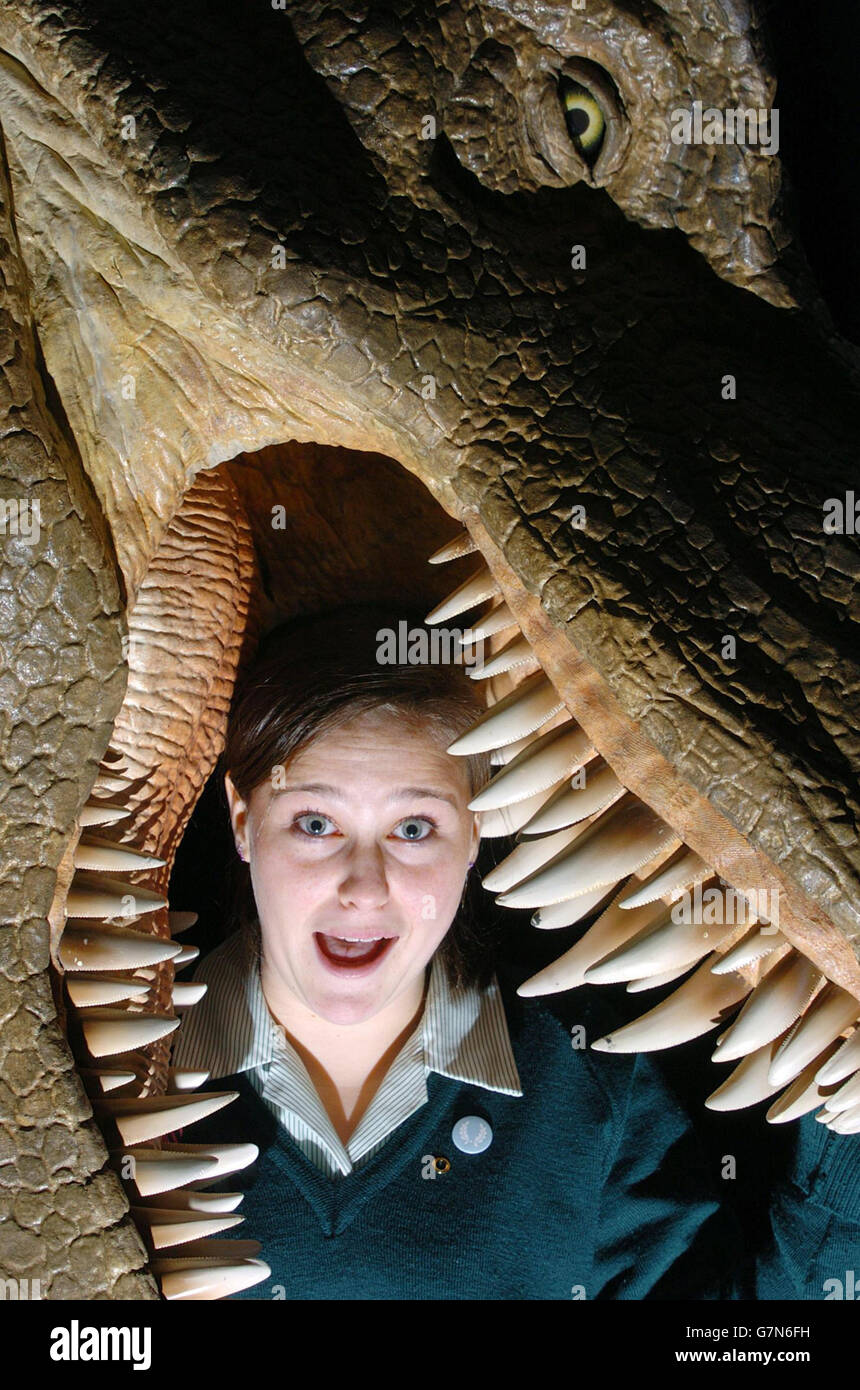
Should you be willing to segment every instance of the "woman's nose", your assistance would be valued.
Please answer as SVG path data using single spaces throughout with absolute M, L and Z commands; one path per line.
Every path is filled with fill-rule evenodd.
M 384 855 L 380 847 L 354 847 L 344 868 L 344 874 L 338 889 L 341 903 L 367 909 L 376 908 L 384 905 L 389 899 L 389 888 L 385 868 Z

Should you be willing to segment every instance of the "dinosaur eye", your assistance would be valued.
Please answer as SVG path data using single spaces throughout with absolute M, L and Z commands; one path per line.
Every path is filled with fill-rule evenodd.
M 565 77 L 560 84 L 560 95 L 568 131 L 574 143 L 589 163 L 593 164 L 599 154 L 603 144 L 607 123 L 603 108 L 592 93 L 583 85 Z

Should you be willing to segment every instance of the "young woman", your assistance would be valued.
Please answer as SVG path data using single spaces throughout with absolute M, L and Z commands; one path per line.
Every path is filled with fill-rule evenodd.
M 258 1299 L 461 1299 L 826 1298 L 826 1282 L 856 1265 L 860 1236 L 860 1186 L 854 1145 L 807 1118 L 801 1123 L 792 1179 L 775 1192 L 771 1208 L 772 1239 L 763 1251 L 749 1250 L 674 1094 L 648 1057 L 595 1054 L 576 1046 L 549 1001 L 516 995 L 524 976 L 504 947 L 491 902 L 466 910 L 480 839 L 479 817 L 467 805 L 491 773 L 487 757 L 458 758 L 445 751 L 485 707 L 463 666 L 384 664 L 379 639 L 405 615 L 367 605 L 278 628 L 268 636 L 233 705 L 224 758 L 226 792 L 238 857 L 247 865 L 250 894 L 242 928 L 206 958 L 195 975 L 209 991 L 180 1029 L 175 1065 L 210 1070 L 209 1089 L 240 1091 L 240 1100 L 194 1130 L 193 1140 L 251 1140 L 261 1150 L 254 1166 L 223 1185 L 244 1192 L 242 1234 L 259 1241 L 272 1276 L 239 1296 Z M 590 1043 L 617 1021 L 599 989 L 578 990 L 576 1017 Z

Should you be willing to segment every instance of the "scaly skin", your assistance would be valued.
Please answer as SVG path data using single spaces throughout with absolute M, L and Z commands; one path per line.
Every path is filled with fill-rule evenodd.
M 371 16 L 352 20 L 333 4 L 293 4 L 288 12 L 201 5 L 21 2 L 0 20 L 0 113 L 16 214 L 2 251 L 17 430 L 27 410 L 50 441 L 37 454 L 75 503 L 55 540 L 43 507 L 43 541 L 71 580 L 49 593 L 39 546 L 22 558 L 5 539 L 3 584 L 14 574 L 19 608 L 8 622 L 3 766 L 22 782 L 6 794 L 3 851 L 12 873 L 4 979 L 30 979 L 53 1051 L 48 1058 L 5 1026 L 0 1113 L 13 1203 L 32 1186 L 31 1203 L 1 1230 L 0 1269 L 43 1277 L 50 1296 L 142 1296 L 153 1288 L 112 1178 L 50 1006 L 45 923 L 61 861 L 123 697 L 120 628 L 198 471 L 290 438 L 395 457 L 476 534 L 501 584 L 523 598 L 523 627 L 577 718 L 614 703 L 611 766 L 715 865 L 722 850 L 785 892 L 785 934 L 860 999 L 857 818 L 857 550 L 852 538 L 823 533 L 822 502 L 852 487 L 857 379 L 851 351 L 835 342 L 780 223 L 778 161 L 739 149 L 667 146 L 668 113 L 678 104 L 769 106 L 774 89 L 745 3 L 538 5 L 373 6 Z M 626 109 L 609 165 L 589 173 L 568 142 L 551 78 L 586 59 L 610 72 Z M 67 1145 L 50 1174 L 27 1160 L 33 1133 L 12 1094 L 33 1094 Z M 55 666 L 35 671 L 24 651 L 40 609 L 52 603 L 66 623 L 47 637 Z M 43 476 L 19 449 L 4 451 L 14 496 L 31 494 Z M 38 391 L 34 333 L 69 427 L 52 426 Z M 67 1213 L 53 1173 L 109 1197 Z M 206 702 L 178 669 L 174 680 L 197 718 Z M 219 750 L 213 739 L 195 772 L 198 791 Z M 97 1221 L 86 1273 L 72 1256 Z M 28 764 L 35 704 L 45 736 Z M 59 1067 L 68 1098 L 45 1101 Z M 571 246 L 586 248 L 587 268 L 571 269 Z M 736 377 L 737 400 L 722 399 L 724 375 Z M 527 613 L 526 596 L 539 596 L 544 618 Z M 573 507 L 585 507 L 585 528 L 570 527 Z M 424 117 L 436 119 L 436 138 L 422 139 Z M 724 637 L 737 638 L 736 658 L 722 656 Z M 86 724 L 77 698 L 87 675 Z

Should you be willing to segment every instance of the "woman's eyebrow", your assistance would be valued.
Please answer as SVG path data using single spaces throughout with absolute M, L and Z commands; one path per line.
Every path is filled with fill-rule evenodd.
M 429 797 L 446 801 L 456 809 L 458 804 L 454 796 L 439 788 L 411 786 L 396 788 L 389 794 L 388 801 L 416 797 Z M 273 789 L 272 797 L 297 792 L 305 792 L 329 795 L 343 799 L 344 792 L 331 784 L 319 783 L 307 783 L 305 784 L 290 784 Z

